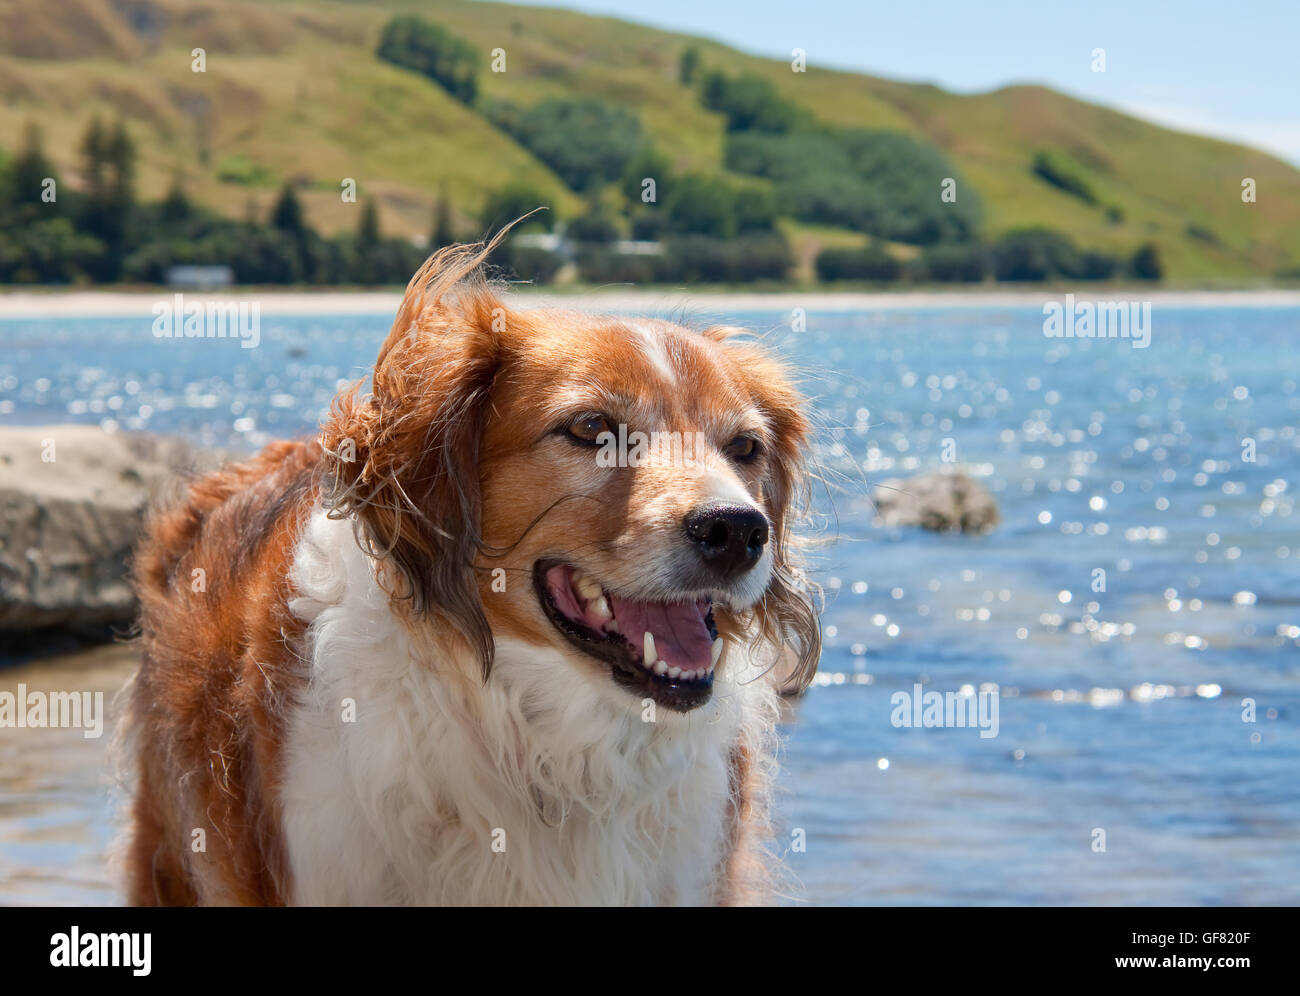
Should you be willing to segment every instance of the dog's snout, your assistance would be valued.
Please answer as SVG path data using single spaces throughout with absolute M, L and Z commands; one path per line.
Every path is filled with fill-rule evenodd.
M 758 510 L 749 506 L 734 504 L 711 503 L 695 508 L 684 520 L 687 534 L 706 563 L 722 578 L 730 578 L 753 567 L 761 557 L 769 536 L 769 526 L 766 517 Z

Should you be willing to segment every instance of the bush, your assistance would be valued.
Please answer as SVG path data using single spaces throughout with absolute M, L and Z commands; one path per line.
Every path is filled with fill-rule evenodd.
M 796 105 L 785 100 L 778 95 L 773 85 L 764 79 L 752 76 L 730 78 L 716 71 L 705 77 L 701 92 L 702 101 L 708 109 L 720 112 L 727 117 L 727 131 L 741 131 L 754 130 L 771 133 L 783 133 L 789 131 L 807 119 L 806 113 Z
M 593 284 L 614 284 L 619 283 L 642 284 L 653 283 L 668 278 L 663 275 L 668 269 L 661 264 L 662 257 L 618 254 L 603 246 L 587 246 L 580 249 L 577 255 L 577 264 L 580 276 L 585 282 Z
M 565 99 L 553 98 L 523 110 L 506 103 L 493 104 L 488 113 L 493 121 L 555 172 L 568 187 L 579 192 L 589 191 L 621 177 L 629 164 L 645 145 L 639 120 L 627 111 L 595 99 Z
M 1032 172 L 1054 187 L 1081 200 L 1090 205 L 1097 204 L 1097 198 L 1089 185 L 1081 175 L 1054 153 L 1045 150 L 1035 153 L 1032 165 Z
M 658 276 L 660 280 L 693 283 L 744 283 L 759 280 L 780 280 L 786 277 L 793 263 L 788 243 L 777 233 L 747 235 L 725 240 L 696 235 L 688 235 L 666 241 L 664 256 L 659 257 Z
M 541 207 L 548 208 L 537 213 L 514 231 L 550 231 L 555 224 L 554 212 L 550 209 L 549 198 L 536 189 L 524 183 L 512 183 L 489 194 L 480 217 L 485 230 L 495 231 Z
M 1077 251 L 1069 238 L 1050 229 L 1033 228 L 1013 231 L 1006 234 L 993 247 L 993 267 L 996 278 L 1001 281 L 1036 282 L 1059 276 L 1076 276 L 1081 268 Z
M 979 223 L 980 205 L 972 191 L 959 183 L 957 202 L 945 203 L 939 197 L 942 181 L 957 174 L 945 157 L 933 147 L 901 134 L 875 130 L 820 128 L 779 135 L 745 131 L 727 136 L 725 162 L 729 169 L 772 180 L 779 211 L 809 222 L 848 228 L 887 239 L 925 245 L 945 241 L 965 241 L 973 237 Z
M 0 232 L 0 282 L 25 283 L 68 283 L 86 279 L 98 271 L 106 247 L 101 240 L 77 231 L 68 218 L 54 218 Z
M 673 233 L 698 235 L 724 239 L 739 235 L 772 231 L 777 217 L 776 201 L 770 191 L 756 187 L 738 187 L 721 178 L 692 174 L 673 181 L 665 199 L 663 208 L 665 229 Z
M 493 262 L 508 278 L 540 284 L 550 283 L 564 262 L 554 253 L 535 247 L 520 247 L 510 241 L 493 256 Z
M 602 244 L 614 243 L 619 237 L 619 229 L 614 219 L 598 208 L 593 209 L 569 222 L 565 234 L 574 242 Z
M 1138 248 L 1133 255 L 1130 264 L 1130 269 L 1133 276 L 1139 279 L 1148 280 L 1159 280 L 1163 278 L 1164 272 L 1158 248 L 1154 244 L 1146 243 Z
M 939 245 L 927 249 L 919 259 L 916 269 L 918 279 L 926 279 L 937 282 L 968 283 L 978 283 L 984 279 L 989 269 L 986 249 L 979 245 Z
M 1080 265 L 1076 275 L 1082 280 L 1106 280 L 1111 278 L 1119 267 L 1119 261 L 1107 254 L 1098 251 L 1086 250 L 1079 254 Z
M 664 244 L 664 253 L 656 256 L 621 255 L 603 247 L 590 246 L 579 252 L 578 264 L 581 277 L 589 283 L 745 283 L 761 280 L 781 280 L 787 276 L 794 260 L 784 238 L 775 232 L 721 239 L 700 235 L 671 236 Z
M 457 99 L 466 104 L 472 104 L 477 96 L 478 53 L 472 46 L 438 26 L 412 14 L 392 18 L 383 28 L 376 54 L 380 59 L 421 74 L 436 82 Z
M 819 279 L 828 282 L 843 280 L 891 282 L 898 280 L 902 273 L 902 263 L 885 250 L 874 244 L 864 248 L 827 248 L 816 257 L 815 266 Z

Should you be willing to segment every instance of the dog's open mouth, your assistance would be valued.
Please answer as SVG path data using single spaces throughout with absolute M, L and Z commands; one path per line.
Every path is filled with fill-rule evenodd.
M 611 665 L 614 681 L 636 694 L 646 696 L 674 710 L 686 712 L 706 702 L 711 695 L 715 669 L 723 647 L 714 622 L 711 599 L 705 597 L 673 602 L 638 601 L 607 592 L 600 583 L 568 564 L 554 561 L 538 561 L 534 569 L 534 581 L 543 610 L 554 626 L 579 650 Z

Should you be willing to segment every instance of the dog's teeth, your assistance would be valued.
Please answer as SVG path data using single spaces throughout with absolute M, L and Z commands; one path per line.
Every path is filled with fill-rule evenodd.
M 669 668 L 665 661 L 660 660 L 655 662 L 653 669 L 655 673 L 661 676 L 665 675 L 669 672 Z
M 586 599 L 591 600 L 602 596 L 603 590 L 599 583 L 591 579 L 583 577 L 577 581 L 576 586 L 580 594 Z
M 711 649 L 711 665 L 709 670 L 712 670 L 717 664 L 721 655 L 724 645 L 724 641 L 722 637 L 718 637 L 713 643 Z
M 611 617 L 605 624 L 605 631 L 611 633 L 619 633 L 620 631 L 617 620 Z
M 656 645 L 651 631 L 645 631 L 643 638 L 643 660 L 646 667 L 652 667 L 657 658 Z
M 698 670 L 683 670 L 681 674 L 681 679 L 684 681 L 695 681 L 701 676 Z
M 682 673 L 681 667 L 674 666 L 669 668 L 667 674 L 670 679 L 676 679 L 680 677 Z
M 602 596 L 597 598 L 591 607 L 594 615 L 601 620 L 611 619 L 612 615 L 607 599 Z

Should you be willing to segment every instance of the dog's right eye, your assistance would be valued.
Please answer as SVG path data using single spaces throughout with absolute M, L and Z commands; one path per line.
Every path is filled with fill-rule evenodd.
M 570 438 L 584 445 L 593 446 L 603 445 L 601 437 L 605 433 L 614 433 L 607 417 L 593 413 L 588 413 L 577 418 L 566 427 L 565 431 Z

